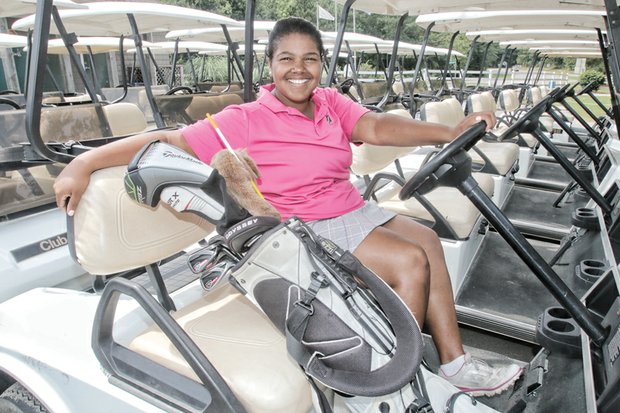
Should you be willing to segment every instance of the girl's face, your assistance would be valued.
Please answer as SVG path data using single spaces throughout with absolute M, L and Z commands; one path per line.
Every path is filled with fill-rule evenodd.
M 292 33 L 279 39 L 269 64 L 275 85 L 274 95 L 287 106 L 296 108 L 303 112 L 308 106 L 312 92 L 319 84 L 322 66 L 320 54 L 317 46 L 313 39 L 308 35 L 300 33 Z

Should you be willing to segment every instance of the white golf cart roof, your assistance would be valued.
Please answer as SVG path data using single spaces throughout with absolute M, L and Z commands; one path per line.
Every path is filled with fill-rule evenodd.
M 12 34 L 0 33 L 0 48 L 8 48 L 23 47 L 27 45 L 27 40 L 26 36 L 14 35 Z
M 351 43 L 362 44 L 371 44 L 386 45 L 390 46 L 392 42 L 373 36 L 360 33 L 350 32 L 343 32 L 343 41 L 347 41 Z M 322 40 L 326 40 L 331 42 L 337 39 L 338 32 L 327 32 L 321 31 Z
M 586 52 L 588 51 L 563 50 L 565 51 L 557 51 L 545 52 L 545 55 L 552 57 L 564 57 L 585 58 L 602 58 L 600 51 Z
M 27 15 L 34 13 L 36 8 L 36 0 L 3 0 L 0 4 L 0 17 L 15 17 Z M 57 8 L 86 8 L 85 5 L 76 3 L 70 0 L 54 0 L 53 3 Z
M 595 49 L 598 45 L 598 41 L 590 40 L 575 40 L 553 39 L 550 40 L 527 40 L 505 41 L 500 41 L 499 45 L 503 47 L 506 46 L 511 46 L 523 48 L 535 47 L 540 48 L 559 46 L 564 46 L 565 49 L 575 47 L 587 45 Z
M 398 46 L 397 55 L 413 55 L 414 53 L 419 54 L 422 48 L 422 45 L 399 41 Z M 375 44 L 369 44 L 361 43 L 359 44 L 353 43 L 349 45 L 353 51 L 372 53 L 376 53 L 377 49 L 375 48 Z M 380 53 L 392 54 L 394 41 L 384 41 L 380 44 L 376 44 Z M 443 48 L 439 48 L 430 46 L 426 46 L 425 51 L 425 55 L 431 55 L 435 54 L 440 55 L 447 55 L 449 49 Z M 461 53 L 453 50 L 452 55 L 461 57 L 465 55 Z
M 512 8 L 529 9 L 543 8 L 552 9 L 604 9 L 604 0 L 488 0 L 484 1 L 468 0 L 445 0 L 439 1 L 417 0 L 357 0 L 353 3 L 352 8 L 370 13 L 393 15 L 402 15 L 407 12 L 412 16 L 431 13 L 455 11 L 474 11 L 497 10 L 504 10 Z M 344 4 L 347 0 L 334 0 L 340 4 Z
M 453 12 L 426 14 L 417 17 L 416 23 L 424 28 L 434 23 L 433 30 L 446 32 L 500 29 L 509 30 L 514 28 L 525 29 L 538 29 L 542 27 L 568 29 L 581 29 L 604 28 L 605 24 L 604 17 L 606 12 L 598 10 L 580 10 L 559 9 L 555 10 L 508 10 L 473 12 Z
M 157 32 L 167 32 L 180 26 L 189 27 L 201 27 L 225 24 L 232 26 L 241 26 L 239 22 L 230 18 L 213 13 L 200 10 L 164 4 L 128 2 L 107 2 L 85 3 L 87 9 L 67 10 L 59 10 L 61 18 L 68 32 L 98 36 L 115 36 L 123 34 L 131 34 L 132 30 L 127 15 L 132 14 L 135 18 L 138 28 L 142 33 Z M 15 31 L 26 31 L 34 26 L 35 16 L 31 15 L 16 21 L 12 26 Z M 56 26 L 52 24 L 49 33 L 58 34 Z
M 216 56 L 223 56 L 227 55 L 228 46 L 223 49 L 225 50 L 209 50 L 199 51 L 199 54 L 203 55 Z M 266 48 L 266 44 L 253 44 L 253 52 L 259 55 L 264 55 Z M 236 52 L 240 55 L 245 55 L 245 44 L 239 44 L 239 47 Z
M 540 28 L 538 29 L 503 29 L 491 30 L 469 31 L 465 33 L 468 38 L 473 38 L 477 36 L 484 41 L 509 41 L 537 39 L 539 40 L 548 39 L 556 39 L 576 40 L 580 39 L 587 40 L 597 40 L 597 31 L 586 29 L 548 29 Z
M 206 28 L 202 27 L 200 28 L 194 28 L 178 30 L 174 30 L 167 33 L 165 37 L 168 39 L 174 39 L 178 38 L 187 40 L 188 39 L 212 42 L 226 42 L 227 40 L 221 27 L 210 27 Z M 254 40 L 267 39 L 270 32 L 275 24 L 275 21 L 254 21 Z M 242 25 L 238 27 L 227 27 L 228 32 L 232 41 L 237 42 L 245 40 L 245 22 L 238 22 Z
M 73 45 L 77 53 L 82 54 L 88 54 L 90 49 L 93 54 L 115 52 L 119 50 L 119 46 L 120 38 L 116 37 L 83 37 L 81 35 Z M 49 39 L 47 50 L 48 54 L 68 54 L 68 51 L 62 39 Z M 123 42 L 123 49 L 127 50 L 135 47 L 135 43 L 133 39 L 129 38 L 125 38 Z M 154 47 L 152 42 L 142 41 L 143 47 Z M 23 50 L 27 50 L 26 46 Z
M 221 52 L 225 53 L 228 49 L 228 46 L 216 43 L 197 41 L 178 41 L 178 49 L 179 53 L 185 53 L 187 49 L 194 52 Z M 172 41 L 166 42 L 154 42 L 150 44 L 152 54 L 170 54 L 174 52 L 176 42 Z M 129 53 L 135 52 L 135 49 L 130 49 Z

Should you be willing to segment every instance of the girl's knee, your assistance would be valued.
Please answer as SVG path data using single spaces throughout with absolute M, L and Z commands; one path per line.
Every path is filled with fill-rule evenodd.
M 430 263 L 424 248 L 416 244 L 411 244 L 407 247 L 401 249 L 398 253 L 398 257 L 395 263 L 395 269 L 397 270 L 399 281 L 401 284 L 405 283 L 428 284 L 430 280 Z

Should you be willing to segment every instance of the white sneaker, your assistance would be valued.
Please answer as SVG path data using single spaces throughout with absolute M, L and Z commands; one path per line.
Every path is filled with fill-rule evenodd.
M 476 396 L 492 396 L 500 393 L 508 389 L 519 377 L 524 369 L 515 364 L 511 364 L 499 367 L 493 367 L 481 360 L 472 358 L 470 354 L 466 352 L 464 364 L 457 373 L 451 376 L 446 376 L 440 368 L 439 375 L 461 390 Z

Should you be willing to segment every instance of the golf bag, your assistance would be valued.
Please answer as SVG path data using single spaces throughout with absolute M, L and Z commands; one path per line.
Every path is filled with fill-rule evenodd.
M 303 368 L 308 375 L 322 384 L 343 394 L 368 397 L 383 396 L 397 391 L 413 380 L 421 360 L 423 342 L 419 327 L 409 309 L 387 284 L 364 266 L 350 253 L 341 249 L 332 242 L 315 234 L 300 219 L 292 218 L 259 236 L 231 274 L 231 282 L 262 310 L 286 336 L 289 353 Z M 243 237 L 243 232 L 233 227 L 223 235 L 232 243 L 236 237 Z M 245 225 L 245 232 L 252 232 L 252 226 Z
M 390 412 L 405 412 L 432 411 L 421 377 L 442 381 L 439 377 L 425 370 L 419 374 L 424 342 L 418 324 L 409 309 L 393 290 L 380 278 L 361 264 L 350 252 L 344 251 L 332 242 L 316 234 L 302 221 L 293 217 L 281 223 L 271 217 L 247 217 L 247 211 L 232 200 L 226 193 L 226 185 L 215 170 L 176 148 L 158 142 L 147 145 L 132 161 L 125 179 L 126 190 L 137 201 L 154 207 L 160 199 L 180 212 L 194 212 L 217 224 L 222 236 L 190 265 L 195 273 L 210 267 L 214 272 L 202 282 L 207 292 L 226 278 L 267 316 L 286 337 L 288 352 L 310 378 L 323 412 L 331 412 L 336 399 L 345 404 L 345 411 L 358 413 L 386 411 L 381 405 L 392 406 Z M 457 390 L 443 382 L 436 386 L 443 404 Z M 337 396 L 330 402 L 319 389 L 321 385 L 333 390 Z

